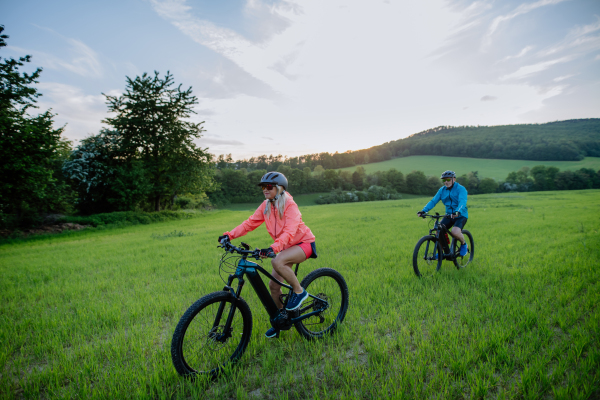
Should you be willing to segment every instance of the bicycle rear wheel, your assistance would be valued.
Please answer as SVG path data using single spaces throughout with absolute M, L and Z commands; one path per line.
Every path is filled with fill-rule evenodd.
M 463 257 L 459 256 L 460 241 L 453 239 L 452 242 L 452 246 L 454 253 L 457 257 L 453 260 L 457 269 L 465 268 L 473 259 L 474 255 L 474 243 L 472 235 L 468 230 L 462 230 L 463 235 L 468 248 L 468 253 Z
M 305 319 L 294 324 L 299 333 L 307 339 L 311 339 L 320 338 L 335 331 L 339 323 L 343 321 L 349 305 L 349 293 L 347 285 L 344 279 L 340 273 L 330 268 L 320 268 L 309 273 L 301 282 L 301 286 L 318 299 L 310 297 L 303 302 L 298 312 L 298 317 L 321 309 L 322 311 L 306 319 Z
M 209 294 L 203 297 L 190 306 L 179 321 L 172 338 L 171 350 L 172 360 L 176 370 L 181 376 L 192 377 L 199 375 L 205 375 L 215 378 L 220 374 L 227 365 L 233 365 L 243 354 L 249 342 L 252 328 L 252 317 L 250 309 L 245 301 L 240 298 L 236 300 L 231 293 L 223 291 Z M 230 329 L 226 331 L 225 326 L 227 319 L 232 311 L 233 317 Z
M 415 247 L 413 254 L 413 266 L 415 274 L 419 277 L 427 277 L 431 276 L 440 269 L 443 257 L 443 252 L 437 239 L 433 236 L 425 236 L 420 239 Z

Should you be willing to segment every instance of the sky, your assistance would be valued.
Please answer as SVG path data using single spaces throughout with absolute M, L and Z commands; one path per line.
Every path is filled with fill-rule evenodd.
M 43 96 L 38 101 L 41 110 L 52 109 L 56 126 L 65 126 L 63 136 L 76 142 L 107 127 L 102 120 L 109 116 L 105 95 L 121 95 L 125 90 L 126 78 L 157 71 L 164 76 L 169 70 L 177 84 L 191 88 L 198 100 L 192 120 L 203 123 L 205 131 L 196 144 L 214 154 L 231 154 L 235 160 L 265 154 L 292 156 L 321 152 L 341 152 L 374 146 L 441 125 L 495 125 L 548 122 L 567 119 L 600 117 L 600 0 L 467 1 L 463 0 L 304 0 L 300 1 L 254 0 L 27 0 L 0 0 L 0 24 L 4 26 L 8 46 L 0 49 L 0 58 L 33 56 L 29 68 L 44 68 L 37 87 Z

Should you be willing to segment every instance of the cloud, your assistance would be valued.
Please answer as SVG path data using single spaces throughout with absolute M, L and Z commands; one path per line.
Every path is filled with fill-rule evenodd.
M 600 47 L 600 36 L 592 34 L 600 30 L 600 17 L 596 16 L 596 21 L 590 24 L 581 26 L 576 26 L 570 30 L 562 41 L 550 47 L 540 51 L 539 56 L 544 56 L 553 55 L 560 52 L 571 49 L 576 48 L 579 53 L 587 53 L 597 51 Z
M 83 42 L 79 40 L 67 37 L 49 28 L 39 26 L 34 24 L 37 28 L 49 32 L 53 35 L 59 37 L 68 44 L 68 56 L 63 58 L 41 51 L 26 51 L 29 53 L 34 53 L 40 59 L 39 61 L 45 68 L 56 69 L 64 69 L 84 77 L 93 78 L 102 78 L 104 71 L 97 53 Z
M 101 95 L 86 95 L 81 88 L 61 83 L 39 83 L 38 85 L 43 95 L 38 102 L 41 110 L 51 108 L 53 113 L 58 114 L 54 119 L 56 125 L 61 126 L 68 123 L 63 134 L 71 140 L 80 140 L 92 134 L 98 133 L 105 125 L 101 123 L 101 120 L 109 116 L 105 102 L 105 97 Z M 118 95 L 122 93 L 115 90 L 106 93 L 112 95 Z
M 575 74 L 567 74 L 569 75 L 560 76 L 553 79 L 554 82 L 559 82 L 567 79 L 571 77 L 575 76 Z
M 186 0 L 151 0 L 152 6 L 158 15 L 168 21 L 195 42 L 214 51 L 233 63 L 235 67 L 229 67 L 230 71 L 234 70 L 239 76 L 244 75 L 243 80 L 248 81 L 254 80 L 259 81 L 253 85 L 263 85 L 269 88 L 268 92 L 263 89 L 260 94 L 245 92 L 255 96 L 280 100 L 282 94 L 288 91 L 291 82 L 296 76 L 287 70 L 290 63 L 294 61 L 296 56 L 293 52 L 289 54 L 289 37 L 282 38 L 282 35 L 302 13 L 300 7 L 292 3 L 283 2 L 268 5 L 258 0 L 248 1 L 245 8 L 245 14 L 250 18 L 259 20 L 255 23 L 254 36 L 260 40 L 253 40 L 231 29 L 219 26 L 212 22 L 195 17 L 191 6 L 187 4 Z M 219 84 L 223 82 L 222 77 L 215 75 L 215 83 Z M 283 50 L 288 51 L 288 56 L 281 57 Z M 303 40 L 296 40 L 297 44 Z
M 520 58 L 527 54 L 533 47 L 531 46 L 525 46 L 518 54 L 514 55 L 505 57 L 502 61 L 506 61 L 510 59 Z
M 497 100 L 497 97 L 492 96 L 488 95 L 483 96 L 480 100 L 481 101 L 492 101 Z
M 538 2 L 521 4 L 509 14 L 496 17 L 492 22 L 489 28 L 487 33 L 482 40 L 482 45 L 484 49 L 490 46 L 492 41 L 492 37 L 497 30 L 500 24 L 510 20 L 520 15 L 522 15 L 541 7 L 557 4 L 568 0 L 538 0 Z
M 201 145 L 206 145 L 227 146 L 243 146 L 244 144 L 243 142 L 236 140 L 221 139 L 208 137 L 203 137 L 199 140 Z
M 556 64 L 571 61 L 574 57 L 568 57 L 561 57 L 563 58 L 543 62 L 527 66 L 521 67 L 516 71 L 510 74 L 504 75 L 498 79 L 502 81 L 512 79 L 522 79 L 547 69 L 552 66 Z
M 264 139 L 273 141 L 274 139 L 270 137 L 264 136 L 262 137 L 260 137 Z

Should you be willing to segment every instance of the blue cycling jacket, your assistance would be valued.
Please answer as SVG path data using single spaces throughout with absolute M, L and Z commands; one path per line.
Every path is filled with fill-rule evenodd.
M 427 212 L 435 207 L 436 204 L 441 200 L 446 208 L 446 214 L 452 214 L 458 212 L 464 217 L 468 218 L 467 203 L 467 191 L 465 187 L 456 182 L 449 190 L 444 186 L 441 187 L 431 201 L 423 208 L 422 212 Z

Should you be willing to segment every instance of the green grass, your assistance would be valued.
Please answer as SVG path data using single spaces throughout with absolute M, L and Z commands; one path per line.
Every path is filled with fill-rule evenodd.
M 300 277 L 319 267 L 332 267 L 343 273 L 350 290 L 350 306 L 344 323 L 333 337 L 308 343 L 294 329 L 284 332 L 279 340 L 266 340 L 263 335 L 269 326 L 267 315 L 248 284 L 243 293 L 253 312 L 253 333 L 248 349 L 231 374 L 213 382 L 190 382 L 178 376 L 171 363 L 170 340 L 179 318 L 198 297 L 223 288 L 218 272 L 219 249 L 215 238 L 246 219 L 248 211 L 217 211 L 202 214 L 193 219 L 86 232 L 0 246 L 0 398 L 235 398 L 239 399 L 444 398 L 588 399 L 600 397 L 600 249 L 600 190 L 469 196 L 469 228 L 476 243 L 474 262 L 460 272 L 445 260 L 441 272 L 431 279 L 416 279 L 410 264 L 415 243 L 428 231 L 427 222 L 414 216 L 427 199 L 415 199 L 302 207 L 303 219 L 316 235 L 319 257 L 300 266 Z M 272 242 L 262 226 L 243 239 L 252 246 L 265 247 Z
M 600 158 L 596 157 L 587 157 L 580 161 L 541 161 L 486 159 L 433 156 L 410 156 L 412 157 L 398 158 L 382 162 L 363 165 L 367 173 L 372 173 L 378 171 L 386 171 L 392 168 L 407 174 L 414 170 L 422 171 L 428 176 L 439 176 L 444 170 L 453 170 L 459 175 L 465 174 L 472 171 L 478 171 L 480 179 L 487 177 L 504 181 L 510 172 L 517 171 L 525 166 L 532 167 L 537 165 L 554 166 L 562 170 L 576 170 L 582 168 L 590 168 L 596 171 L 600 170 Z M 357 167 L 348 167 L 340 169 L 354 172 Z

